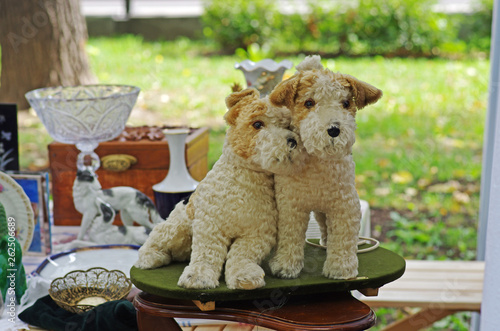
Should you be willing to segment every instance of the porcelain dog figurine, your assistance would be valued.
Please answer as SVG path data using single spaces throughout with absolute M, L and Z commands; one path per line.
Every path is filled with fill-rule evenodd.
M 93 243 L 108 244 L 143 244 L 154 225 L 163 221 L 151 200 L 143 193 L 131 187 L 115 187 L 108 189 L 102 189 L 96 175 L 87 170 L 78 171 L 73 187 L 73 198 L 76 210 L 83 214 L 81 226 L 77 240 L 84 240 L 86 235 Z M 124 226 L 118 226 L 112 225 L 117 212 L 119 212 Z M 134 221 L 142 226 L 133 226 Z

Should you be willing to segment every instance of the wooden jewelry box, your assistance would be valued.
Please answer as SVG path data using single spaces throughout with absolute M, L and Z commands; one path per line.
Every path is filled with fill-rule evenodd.
M 98 179 L 104 189 L 118 186 L 128 186 L 133 187 L 144 193 L 154 201 L 152 186 L 164 179 L 168 172 L 170 162 L 168 144 L 161 131 L 167 127 L 127 127 L 120 137 L 112 141 L 100 143 L 95 151 L 101 159 L 101 166 L 97 171 Z M 73 183 L 76 177 L 76 160 L 79 152 L 74 145 L 53 142 L 48 145 L 50 169 L 52 186 L 54 225 L 80 225 L 82 215 L 75 209 L 72 194 Z M 207 127 L 191 128 L 186 141 L 186 164 L 191 175 L 194 179 L 199 181 L 204 178 L 208 170 L 209 131 Z M 128 169 L 118 172 L 114 166 L 135 158 L 136 162 L 132 161 Z M 117 156 L 115 155 L 129 155 L 130 157 Z M 122 224 L 118 219 L 117 224 Z

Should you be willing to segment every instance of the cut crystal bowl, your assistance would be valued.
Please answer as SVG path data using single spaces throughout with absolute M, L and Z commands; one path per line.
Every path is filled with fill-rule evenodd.
M 34 90 L 27 93 L 26 97 L 51 136 L 57 141 L 70 144 L 75 144 L 83 142 L 101 142 L 113 139 L 122 132 L 140 91 L 138 87 L 122 85 L 84 85 L 69 87 L 51 87 Z
M 61 87 L 63 86 L 37 89 L 26 93 L 26 97 L 29 102 L 53 139 L 61 143 L 74 144 L 83 153 L 78 157 L 82 159 L 86 155 L 90 155 L 94 160 L 96 156 L 94 150 L 100 142 L 111 140 L 118 136 L 124 129 L 127 121 L 140 91 L 139 87 L 124 85 L 80 85 L 82 86 Z M 95 162 L 99 165 L 98 158 Z

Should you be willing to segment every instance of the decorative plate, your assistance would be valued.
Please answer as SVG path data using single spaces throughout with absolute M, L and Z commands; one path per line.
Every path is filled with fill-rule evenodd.
M 15 220 L 16 236 L 22 248 L 23 252 L 27 252 L 30 246 L 32 240 L 35 223 L 33 210 L 29 199 L 22 188 L 17 182 L 4 172 L 0 172 L 0 202 L 4 206 L 7 218 L 7 220 Z
M 379 241 L 373 238 L 359 236 L 358 247 L 358 249 L 357 254 L 369 252 L 379 247 L 380 243 Z M 312 246 L 321 248 L 326 250 L 327 246 L 320 244 L 320 239 L 307 238 L 306 241 L 307 244 Z
M 58 277 L 62 277 L 71 271 L 80 270 L 86 270 L 95 267 L 101 267 L 110 270 L 121 270 L 128 278 L 131 266 L 138 260 L 138 252 L 139 246 L 135 245 L 102 245 L 95 246 L 76 248 L 47 257 L 38 267 L 34 272 L 46 279 L 52 280 Z

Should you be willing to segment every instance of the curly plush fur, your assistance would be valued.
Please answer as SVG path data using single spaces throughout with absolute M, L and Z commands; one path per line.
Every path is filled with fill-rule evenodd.
M 292 111 L 292 130 L 299 134 L 309 156 L 302 171 L 290 176 L 275 175 L 276 198 L 279 214 L 277 251 L 270 263 L 273 274 L 285 278 L 294 278 L 298 276 L 303 267 L 305 234 L 310 214 L 313 211 L 322 231 L 322 241 L 327 247 L 327 258 L 323 267 L 323 274 L 327 277 L 335 279 L 347 279 L 356 277 L 358 272 L 357 245 L 361 215 L 359 199 L 354 183 L 355 167 L 351 153 L 355 138 L 356 123 L 355 118 L 357 110 L 375 102 L 382 96 L 382 91 L 349 75 L 334 73 L 322 67 L 319 55 L 306 58 L 297 68 L 298 72 L 288 79 L 278 84 L 270 95 L 270 101 L 277 106 L 285 106 Z
M 139 251 L 139 259 L 134 266 L 145 269 L 153 268 L 168 264 L 173 260 L 187 260 L 191 254 L 190 262 L 179 279 L 178 285 L 187 288 L 209 289 L 217 287 L 224 262 L 225 262 L 225 282 L 230 289 L 254 289 L 265 285 L 263 269 L 259 265 L 265 256 L 269 254 L 276 241 L 277 223 L 278 216 L 274 196 L 274 186 L 273 173 L 290 173 L 299 167 L 305 154 L 296 134 L 287 129 L 290 124 L 290 113 L 286 108 L 271 106 L 267 98 L 260 99 L 258 91 L 254 89 L 248 89 L 231 95 L 225 100 L 229 109 L 224 118 L 229 125 L 221 157 L 199 185 L 187 204 L 180 202 L 165 222 L 155 226 L 149 238 Z

